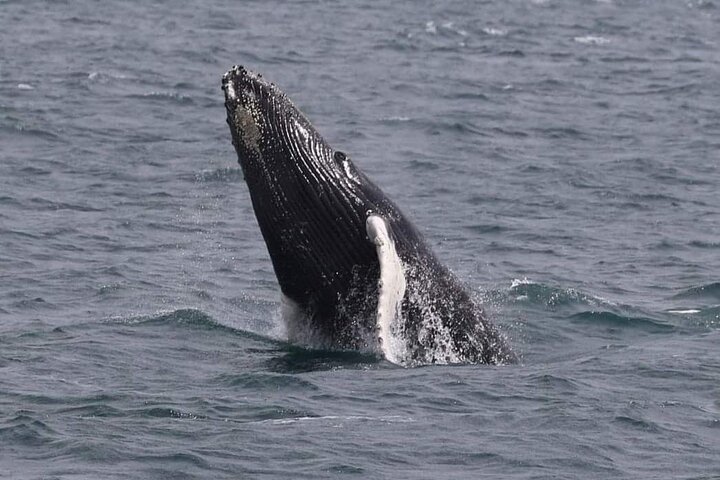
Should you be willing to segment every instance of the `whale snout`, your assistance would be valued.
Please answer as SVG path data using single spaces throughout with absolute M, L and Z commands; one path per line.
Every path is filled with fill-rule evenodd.
M 235 65 L 222 76 L 222 88 L 225 94 L 226 105 L 237 103 L 242 97 L 241 92 L 247 87 L 249 82 L 248 71 L 242 66 Z
M 233 143 L 236 149 L 241 165 L 245 168 L 253 164 L 259 165 L 271 161 L 285 165 L 292 164 L 292 159 L 284 152 L 305 150 L 312 136 L 316 145 L 321 138 L 315 139 L 314 131 L 309 123 L 282 91 L 272 83 L 265 80 L 263 76 L 236 64 L 222 76 L 222 88 L 225 94 L 225 105 L 227 112 L 227 122 L 231 130 Z
M 225 104 L 227 112 L 227 122 L 230 128 L 234 145 L 237 151 L 241 165 L 246 168 L 248 162 L 262 159 L 262 145 L 264 126 L 267 115 L 267 109 L 261 99 L 267 97 L 268 87 L 259 75 L 253 73 L 241 66 L 236 65 L 224 74 L 222 80 L 222 88 L 225 94 Z
M 262 76 L 246 69 L 242 66 L 235 65 L 222 76 L 222 88 L 225 94 L 225 104 L 228 115 L 228 122 L 235 134 L 252 127 L 251 123 L 260 125 L 268 121 L 276 121 L 275 116 L 271 113 L 272 103 L 283 97 L 276 94 L 276 87 L 272 84 L 265 81 Z
M 272 84 L 265 81 L 260 74 L 257 74 L 239 65 L 235 65 L 222 76 L 222 88 L 225 94 L 225 103 L 228 108 L 238 105 L 246 106 L 251 103 L 257 101 L 259 97 L 266 98 L 277 94 L 276 87 Z

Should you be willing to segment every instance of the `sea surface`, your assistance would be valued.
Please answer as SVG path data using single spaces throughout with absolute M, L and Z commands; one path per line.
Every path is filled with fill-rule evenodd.
M 314 1 L 68 1 L 0 0 L 0 479 L 232 479 L 236 478 L 513 479 L 720 479 L 720 2 L 703 0 Z M 283 88 L 333 146 L 343 150 L 411 217 L 443 262 L 451 268 L 506 336 L 521 360 L 518 365 L 400 367 L 367 354 L 306 349 L 283 341 L 278 287 L 225 122 L 220 76 L 235 63 L 257 71 Z

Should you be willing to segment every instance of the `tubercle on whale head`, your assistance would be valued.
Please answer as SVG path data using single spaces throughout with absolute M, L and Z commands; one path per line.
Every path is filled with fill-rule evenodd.
M 241 165 L 245 168 L 248 162 L 258 161 L 262 160 L 262 130 L 265 124 L 259 99 L 262 94 L 262 90 L 265 85 L 260 76 L 248 71 L 243 67 L 237 65 L 223 75 L 222 86 L 225 96 L 225 105 L 227 113 L 227 122 L 231 130 L 232 142 L 238 154 Z
M 254 83 L 274 89 L 277 88 L 272 84 L 267 82 L 263 79 L 261 74 L 257 74 L 240 65 L 235 65 L 222 76 L 222 88 L 225 93 L 226 99 L 226 104 L 231 101 L 241 100 L 238 89 L 242 90 L 254 87 Z
M 321 138 L 302 114 L 279 88 L 261 76 L 241 66 L 236 65 L 222 76 L 222 88 L 225 94 L 225 103 L 227 114 L 227 120 L 241 164 L 246 159 L 250 161 L 257 160 L 262 161 L 264 155 L 268 161 L 277 160 L 282 157 L 288 157 L 280 151 L 300 148 L 309 141 L 322 142 Z
M 253 115 L 256 122 L 268 121 L 268 115 L 273 114 L 278 117 L 291 112 L 295 108 L 282 91 L 277 88 L 274 84 L 266 81 L 261 75 L 246 69 L 242 66 L 235 65 L 222 76 L 222 89 L 225 95 L 225 104 L 228 115 L 228 124 L 232 119 L 232 114 L 238 109 L 249 110 Z
M 352 176 L 353 172 L 349 161 L 342 152 L 336 152 L 329 146 L 304 115 L 276 85 L 264 79 L 261 75 L 236 65 L 223 75 L 222 80 L 228 124 L 232 135 L 232 142 L 237 152 L 239 162 L 243 169 L 246 180 L 258 179 L 261 171 L 265 173 L 264 178 L 286 176 L 302 168 L 304 176 L 316 176 L 323 172 L 333 171 L 336 175 Z

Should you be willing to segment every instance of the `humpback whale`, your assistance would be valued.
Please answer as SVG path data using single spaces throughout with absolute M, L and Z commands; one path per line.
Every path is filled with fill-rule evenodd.
M 503 335 L 488 321 L 458 280 L 436 257 L 418 231 L 400 210 L 355 164 L 347 154 L 330 146 L 304 115 L 276 85 L 241 66 L 235 66 L 222 77 L 228 124 L 259 227 L 266 244 L 283 297 L 284 314 L 289 340 L 323 348 L 364 350 L 378 353 L 393 363 L 408 366 L 437 363 L 477 363 L 500 364 L 514 361 L 515 357 Z

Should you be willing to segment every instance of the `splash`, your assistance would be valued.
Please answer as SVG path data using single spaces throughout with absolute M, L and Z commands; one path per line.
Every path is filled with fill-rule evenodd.
M 314 327 L 308 316 L 297 303 L 283 294 L 281 297 L 281 316 L 283 320 L 284 331 L 276 331 L 275 333 L 286 338 L 293 343 L 319 348 L 326 348 L 331 346 L 331 342 L 321 331 Z
M 460 288 L 450 288 L 439 296 L 437 290 L 455 285 L 450 272 L 440 273 L 431 265 L 423 263 L 404 263 L 397 251 L 394 238 L 386 219 L 371 213 L 366 220 L 366 232 L 369 239 L 375 246 L 379 265 L 378 279 L 369 286 L 365 277 L 355 279 L 352 283 L 356 285 L 338 303 L 339 308 L 335 313 L 346 327 L 341 333 L 343 339 L 339 342 L 325 334 L 317 324 L 317 319 L 308 316 L 308 312 L 287 298 L 283 298 L 282 309 L 286 338 L 291 342 L 314 348 L 326 349 L 349 348 L 384 357 L 389 362 L 406 367 L 434 364 L 454 364 L 484 362 L 499 364 L 513 361 L 504 348 L 506 340 L 504 336 L 483 322 L 481 311 L 473 301 L 469 302 Z M 466 330 L 462 337 L 458 333 L 457 328 Z M 458 322 L 467 322 L 460 327 Z M 526 280 L 522 284 L 533 284 Z
M 453 341 L 451 332 L 437 311 L 428 295 L 422 292 L 422 288 L 417 286 L 412 289 L 413 293 L 409 301 L 421 307 L 422 320 L 418 326 L 417 337 L 417 344 L 407 356 L 405 363 L 409 366 L 417 366 L 431 364 L 452 364 L 463 363 L 462 357 Z M 422 282 L 422 275 L 419 275 L 417 282 Z M 406 340 L 410 340 L 409 334 Z

